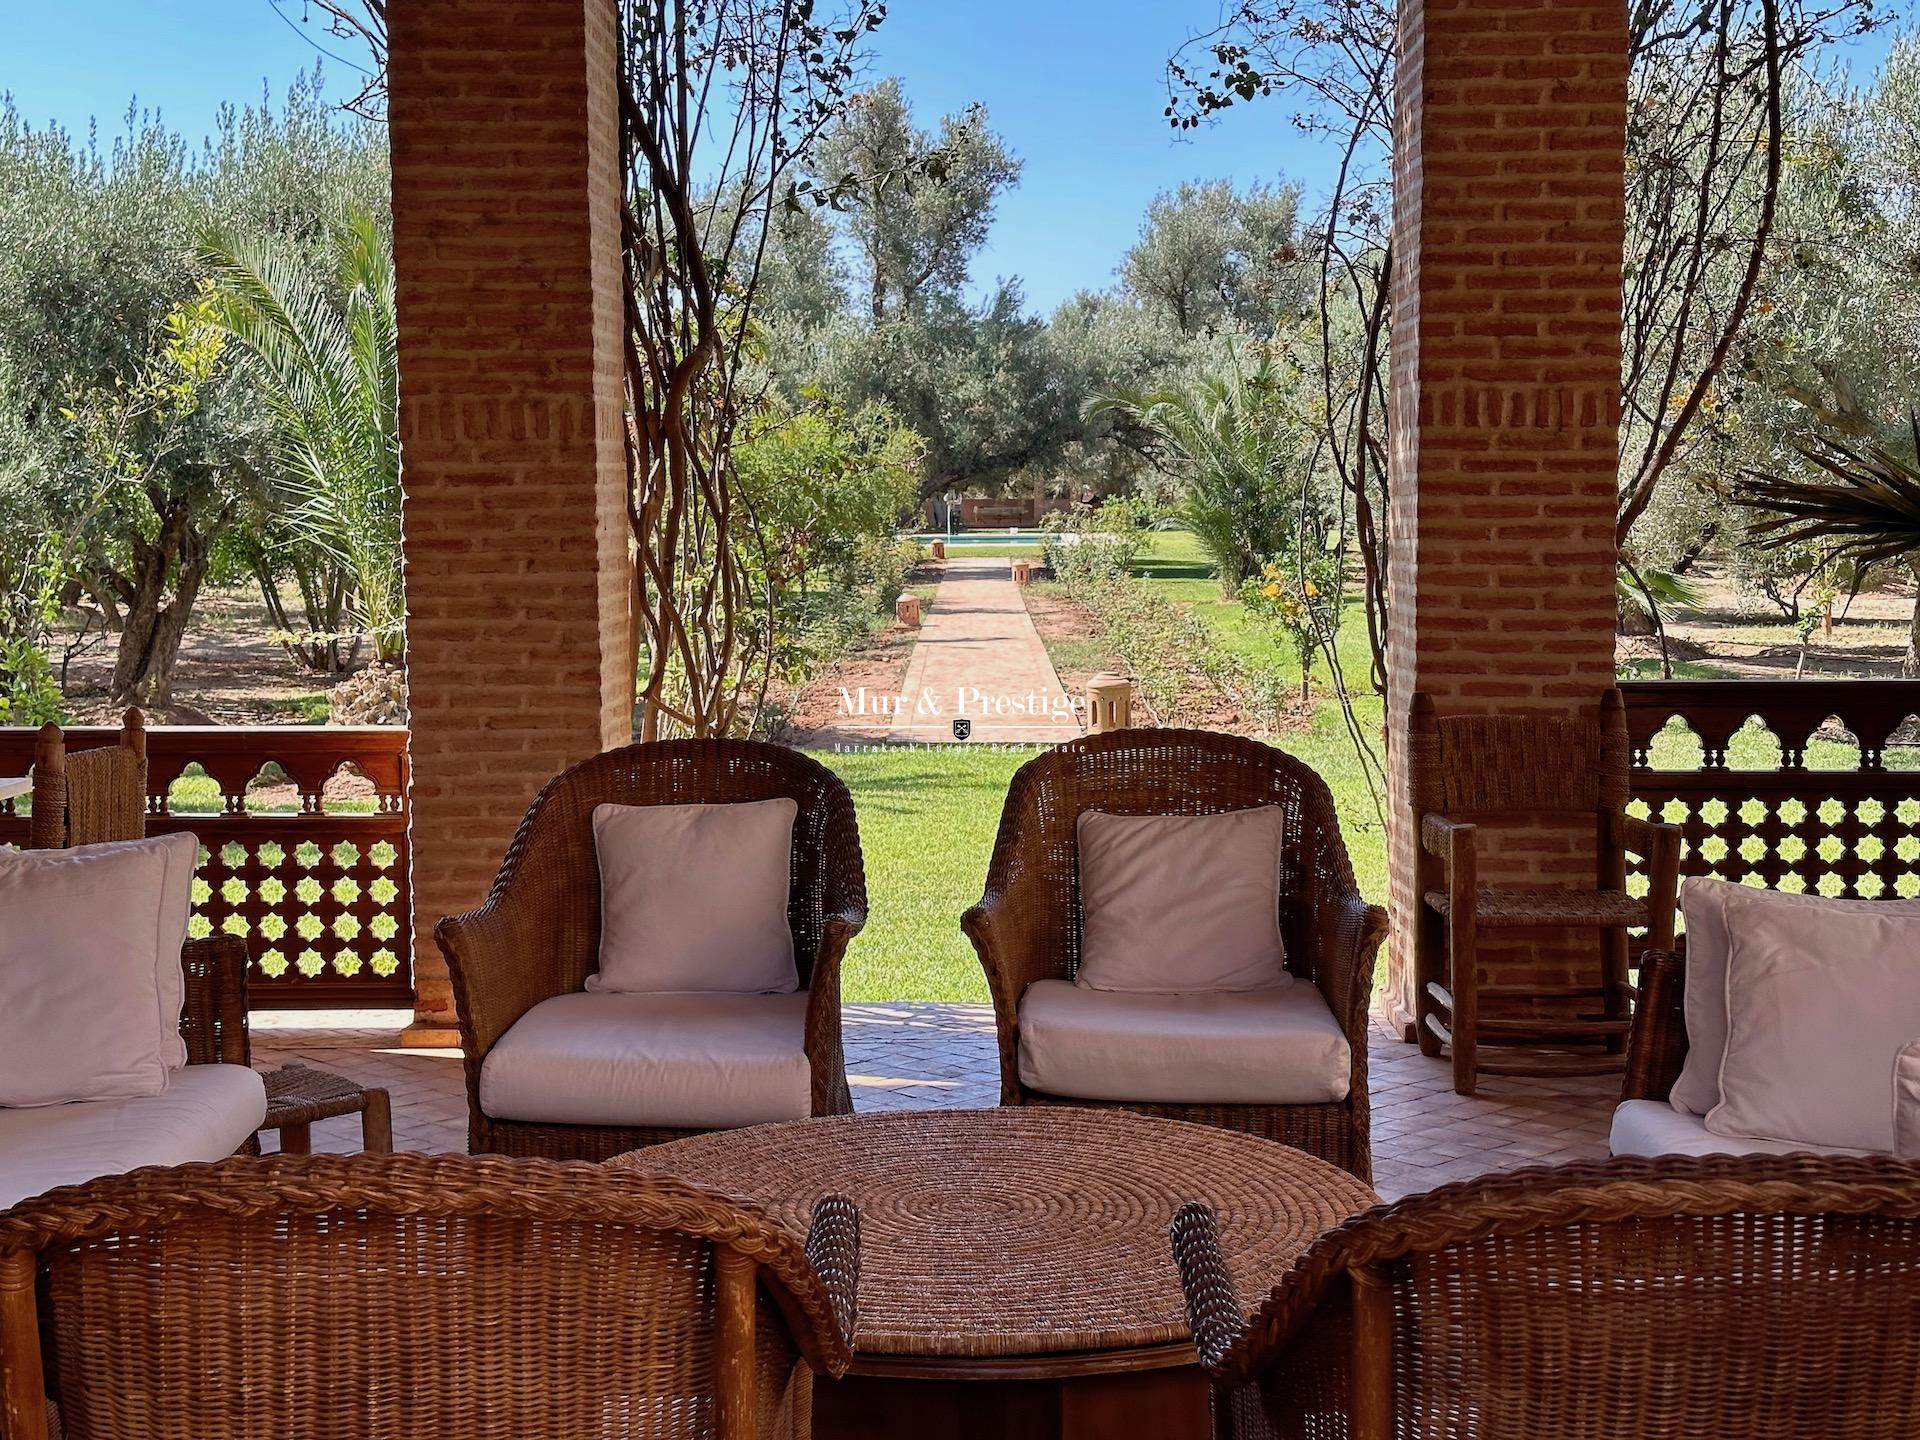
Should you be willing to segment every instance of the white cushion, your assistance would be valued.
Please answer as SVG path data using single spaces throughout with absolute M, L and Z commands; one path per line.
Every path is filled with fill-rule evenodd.
M 1832 904 L 1779 907 L 1760 897 L 1730 896 L 1725 905 L 1730 945 L 1727 976 L 1728 1040 L 1720 1078 L 1721 1101 L 1706 1117 L 1707 1128 L 1718 1135 L 1753 1136 L 1824 1146 L 1891 1153 L 1894 1139 L 1887 1080 L 1897 1054 L 1920 1030 L 1920 918 L 1877 905 L 1844 909 Z
M 1685 1114 L 1664 1101 L 1631 1100 L 1620 1103 L 1614 1111 L 1609 1143 L 1612 1156 L 1643 1156 L 1774 1155 L 1809 1152 L 1839 1154 L 1860 1153 L 1804 1144 L 1751 1137 L 1718 1136 L 1707 1129 L 1704 1118 Z
M 1689 1049 L 1680 1075 L 1669 1094 L 1672 1106 L 1694 1116 L 1704 1116 L 1720 1102 L 1720 1069 L 1725 1057 L 1728 1023 L 1727 994 L 1728 939 L 1726 905 L 1731 898 L 1768 906 L 1768 913 L 1786 914 L 1811 907 L 1824 914 L 1877 913 L 1920 918 L 1920 901 L 1842 899 L 1767 890 L 1705 877 L 1689 877 L 1682 886 L 1681 907 L 1685 922 L 1687 979 L 1684 994 L 1684 1010 Z
M 232 1154 L 261 1126 L 266 1114 L 265 1088 L 259 1075 L 243 1065 L 188 1065 L 177 1072 L 163 1093 L 144 1097 L 0 1110 L 0 1209 L 49 1189 L 151 1165 L 173 1165 L 222 1159 Z
M 1019 1005 L 1019 1076 L 1028 1088 L 1063 1097 L 1156 1103 L 1231 1104 L 1301 1104 L 1337 1101 L 1347 1097 L 1352 1073 L 1349 1041 L 1316 986 L 1303 981 L 1285 989 L 1202 995 L 1153 995 L 1085 989 L 1058 979 L 1030 984 Z
M 793 829 L 798 807 L 790 797 L 750 803 L 641 806 L 599 805 L 592 816 L 600 874 L 602 927 L 598 972 L 586 978 L 588 991 L 632 993 L 689 992 L 788 993 L 799 986 L 788 916 Z
M 724 1128 L 806 1117 L 811 1109 L 811 1070 L 803 1048 L 807 992 L 778 995 L 702 994 L 628 994 L 575 992 L 540 1002 L 510 1027 L 482 1061 L 480 1107 L 490 1118 L 541 1123 Z
M 1264 990 L 1289 985 L 1279 921 L 1279 869 L 1287 815 L 1279 806 L 1267 806 L 1223 814 L 1191 816 L 1135 816 L 1086 811 L 1076 821 L 1083 932 L 1077 983 L 1084 988 L 1156 994 Z
M 0 855 L 0 1059 L 0 1106 L 27 1106 L 157 1095 L 185 1056 L 179 1028 L 184 985 L 180 962 L 198 842 L 190 833 L 144 840 Z
M 1920 1039 L 1904 1045 L 1896 1058 L 1893 1077 L 1894 1154 L 1904 1159 L 1920 1160 Z

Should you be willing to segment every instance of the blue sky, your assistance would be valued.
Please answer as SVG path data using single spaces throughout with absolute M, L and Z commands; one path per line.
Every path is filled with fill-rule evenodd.
M 874 75 L 900 74 L 923 127 L 977 99 L 1026 167 L 1021 186 L 1003 202 L 988 246 L 975 267 L 982 287 L 998 275 L 1021 275 L 1031 304 L 1044 311 L 1078 289 L 1107 285 L 1153 193 L 1189 178 L 1316 178 L 1322 167 L 1292 134 L 1279 107 L 1251 110 L 1189 140 L 1174 140 L 1163 119 L 1162 61 L 1189 28 L 1218 14 L 1213 0 L 896 0 L 877 39 Z M 0 61 L 0 83 L 31 123 L 57 122 L 79 134 L 95 115 L 110 135 L 135 96 L 195 140 L 210 129 L 220 103 L 258 100 L 263 83 L 277 95 L 316 56 L 296 29 L 335 48 L 318 23 L 300 28 L 301 0 L 197 0 L 65 0 L 12 6 L 6 58 Z M 351 71 L 329 62 L 328 91 L 343 96 L 353 89 Z
M 1301 180 L 1311 193 L 1325 184 L 1329 167 L 1326 153 L 1291 129 L 1283 102 L 1271 101 L 1230 112 L 1215 126 L 1175 139 L 1162 117 L 1165 55 L 1193 29 L 1217 18 L 1219 0 L 894 0 L 877 39 L 873 76 L 901 75 L 922 127 L 977 100 L 1026 167 L 1020 187 L 1003 201 L 988 245 L 975 266 L 979 289 L 1003 274 L 1021 276 L 1030 304 L 1044 311 L 1079 289 L 1106 286 L 1154 194 L 1186 179 Z M 195 140 L 210 130 L 220 103 L 257 101 L 264 86 L 276 95 L 317 57 L 307 37 L 336 49 L 317 21 L 302 27 L 300 0 L 67 0 L 11 5 L 7 54 L 0 62 L 0 90 L 10 91 L 26 119 L 83 132 L 92 116 L 111 134 L 135 96 Z M 328 92 L 343 97 L 358 87 L 348 67 L 328 61 Z M 1872 43 L 1854 64 L 1876 60 L 1885 44 Z

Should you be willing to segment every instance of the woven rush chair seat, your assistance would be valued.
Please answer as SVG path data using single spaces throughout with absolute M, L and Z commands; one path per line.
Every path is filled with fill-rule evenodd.
M 580 1164 L 454 1156 L 360 1155 L 245 1159 L 135 1172 L 53 1192 L 0 1215 L 0 1375 L 6 1440 L 145 1440 L 162 1435 L 277 1440 L 458 1436 L 466 1440 L 628 1440 L 655 1436 L 761 1440 L 809 1434 L 813 1370 L 838 1376 L 850 1363 L 859 1263 L 858 1213 L 840 1197 L 823 1197 L 798 1235 L 760 1211 L 681 1181 Z
M 281 1153 L 308 1154 L 311 1125 L 320 1121 L 355 1114 L 362 1116 L 362 1148 L 372 1153 L 392 1150 L 390 1098 L 385 1088 L 367 1087 L 337 1073 L 295 1062 L 263 1074 L 267 1098 L 267 1113 L 261 1128 L 279 1131 Z
M 536 797 L 516 833 L 485 903 L 473 912 L 441 919 L 434 934 L 448 962 L 458 1013 L 468 1094 L 470 1152 L 600 1161 L 640 1147 L 703 1132 L 711 1126 L 531 1122 L 490 1117 L 481 1106 L 481 1075 L 487 1058 L 510 1027 L 542 1003 L 580 992 L 599 960 L 601 904 L 592 814 L 601 803 L 631 806 L 752 802 L 784 797 L 795 800 L 789 911 L 801 997 L 770 997 L 802 1002 L 808 1114 L 846 1114 L 852 1107 L 843 1061 L 840 966 L 848 945 L 865 924 L 868 896 L 852 798 L 843 782 L 817 760 L 784 746 L 739 740 L 674 740 L 624 746 L 584 761 L 551 780 Z
M 1442 1187 L 1365 1213 L 1324 1234 L 1244 1310 L 1207 1206 L 1188 1205 L 1175 1220 L 1172 1243 L 1201 1360 L 1215 1382 L 1265 1409 L 1249 1433 L 1382 1440 L 1395 1436 L 1551 1437 L 1555 1440 L 1657 1440 L 1685 1436 L 1737 1436 L 1744 1440 L 1904 1440 L 1920 1404 L 1920 1166 L 1892 1159 L 1798 1157 L 1625 1160 L 1523 1170 Z
M 358 1083 L 332 1072 L 298 1064 L 291 1064 L 267 1073 L 268 1125 L 303 1124 L 360 1112 L 366 1092 Z
M 1589 926 L 1609 928 L 1628 928 L 1646 925 L 1650 921 L 1647 903 L 1623 891 L 1591 891 L 1552 887 L 1518 888 L 1482 886 L 1476 890 L 1476 919 L 1483 928 L 1520 928 L 1538 926 Z M 1444 891 L 1426 891 L 1424 902 L 1443 916 L 1451 912 L 1451 897 Z
M 1386 930 L 1386 913 L 1360 896 L 1330 790 L 1312 768 L 1273 746 L 1237 736 L 1175 729 L 1127 729 L 1060 745 L 1023 764 L 1011 780 L 982 898 L 961 919 L 985 970 L 994 1007 L 1004 1105 L 1118 1106 L 1138 1113 L 1234 1129 L 1300 1148 L 1365 1180 L 1371 1175 L 1367 1073 L 1367 1025 L 1376 956 Z M 1072 981 L 1078 970 L 1084 919 L 1079 887 L 1077 823 L 1090 809 L 1126 815 L 1211 815 L 1276 805 L 1287 813 L 1279 881 L 1280 923 L 1288 972 L 1316 988 L 1345 1039 L 1348 1055 L 1343 1098 L 1291 1104 L 1183 1103 L 1050 1094 L 1027 1085 L 1021 1077 L 1021 1003 L 1029 988 L 1039 981 Z

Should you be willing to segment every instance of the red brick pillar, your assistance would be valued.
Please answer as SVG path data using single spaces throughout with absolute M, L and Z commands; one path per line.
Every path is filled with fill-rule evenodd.
M 411 723 L 414 958 L 420 1032 L 452 1022 L 451 989 L 431 931 L 439 917 L 480 902 L 537 787 L 563 767 L 630 738 L 633 690 L 628 657 L 628 569 L 624 493 L 615 0 L 408 0 L 390 7 L 390 109 L 401 390 L 400 406 Z
M 1411 1005 L 1414 841 L 1405 809 L 1404 735 L 1411 693 L 1426 690 L 1444 711 L 1588 706 L 1612 682 L 1627 32 L 1625 0 L 1401 0 L 1395 171 L 1391 497 L 1389 744 L 1393 784 L 1390 992 L 1403 1022 Z M 1491 878 L 1574 876 L 1591 883 L 1591 861 L 1563 836 L 1540 836 L 1538 844 L 1509 845 L 1481 870 Z M 1535 974 L 1554 967 L 1545 954 L 1514 958 Z

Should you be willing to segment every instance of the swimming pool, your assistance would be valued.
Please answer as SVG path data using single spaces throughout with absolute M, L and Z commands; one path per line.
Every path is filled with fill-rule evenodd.
M 942 540 L 951 548 L 974 546 L 1042 545 L 1046 542 L 1048 532 L 1029 530 L 1001 531 L 973 531 L 947 535 L 932 533 L 914 534 L 910 538 L 923 545 Z

